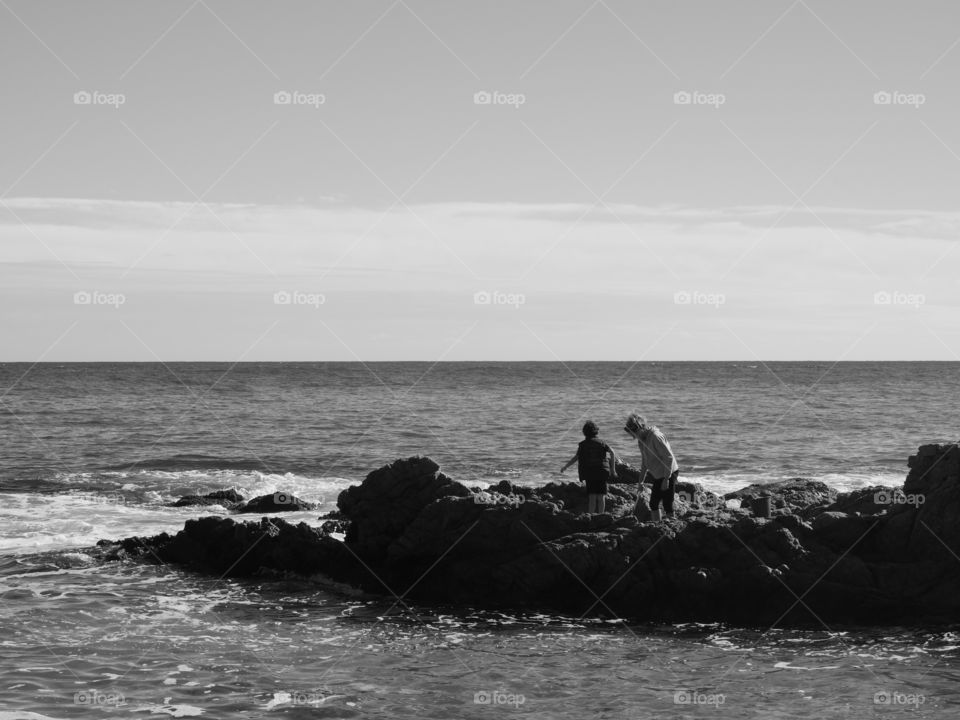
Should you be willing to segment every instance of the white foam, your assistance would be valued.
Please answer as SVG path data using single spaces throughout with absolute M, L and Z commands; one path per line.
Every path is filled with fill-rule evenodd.
M 66 494 L 5 493 L 0 511 L 0 554 L 13 555 L 91 547 L 101 539 L 120 539 L 133 536 L 151 536 L 162 532 L 177 533 L 188 519 L 214 515 L 228 515 L 222 506 L 172 508 L 161 505 L 123 502 L 115 498 L 102 502 L 88 495 Z M 276 516 L 294 524 L 302 522 L 317 526 L 323 523 L 318 518 L 325 510 L 319 510 L 277 514 Z M 232 515 L 236 521 L 259 521 L 260 514 Z M 75 553 L 70 555 L 79 563 L 83 559 Z
M 132 708 L 130 712 L 148 712 L 152 714 L 165 714 L 174 717 L 189 717 L 200 716 L 205 712 L 201 709 L 190 705 L 172 705 L 168 704 L 158 705 L 142 705 Z

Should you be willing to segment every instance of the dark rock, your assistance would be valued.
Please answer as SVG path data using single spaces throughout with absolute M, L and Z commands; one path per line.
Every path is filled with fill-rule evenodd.
M 220 505 L 228 509 L 234 509 L 244 502 L 245 498 L 233 489 L 215 491 L 201 496 L 195 495 L 184 496 L 168 506 L 174 507 Z
M 823 509 L 827 511 L 837 511 L 850 514 L 875 515 L 886 511 L 890 505 L 884 498 L 892 497 L 896 492 L 894 488 L 883 486 L 871 486 L 844 493 L 837 494 L 835 502 Z
M 258 496 L 236 510 L 240 514 L 291 512 L 316 509 L 317 505 L 303 500 L 291 494 L 282 492 L 278 492 L 268 495 Z
M 525 500 L 533 497 L 558 504 L 558 507 L 572 513 L 586 513 L 588 506 L 588 499 L 585 487 L 575 482 L 559 483 L 550 483 L 538 489 L 525 488 Z M 617 516 L 621 516 L 632 513 L 636 500 L 637 487 L 618 483 L 609 483 L 605 501 L 605 512 Z M 497 486 L 491 486 L 491 491 Z
M 628 485 L 635 485 L 640 484 L 640 470 L 618 459 L 615 465 L 617 475 L 616 483 Z
M 338 533 L 346 534 L 349 525 L 349 521 L 343 520 L 327 520 L 321 525 L 321 529 L 325 534 Z
M 865 490 L 840 496 L 822 483 L 800 480 L 756 486 L 726 496 L 746 501 L 769 493 L 777 510 L 772 518 L 759 518 L 719 503 L 706 509 L 680 499 L 676 516 L 659 523 L 642 522 L 632 514 L 637 490 L 614 483 L 608 501 L 612 512 L 594 515 L 582 512 L 583 488 L 574 483 L 556 483 L 537 489 L 502 482 L 475 492 L 447 477 L 427 458 L 402 459 L 369 474 L 364 482 L 343 492 L 338 502 L 349 523 L 344 543 L 329 535 L 342 526 L 331 520 L 322 530 L 265 518 L 254 524 L 214 516 L 190 521 L 176 537 L 131 538 L 103 548 L 106 558 L 183 563 L 219 575 L 252 575 L 266 570 L 324 576 L 368 591 L 398 594 L 413 601 L 486 607 L 531 608 L 662 621 L 727 622 L 767 627 L 771 624 L 822 627 L 822 623 L 912 623 L 927 619 L 954 623 L 960 616 L 960 521 L 960 451 L 955 445 L 925 446 L 911 461 L 911 470 L 899 499 L 879 502 Z M 648 490 L 641 487 L 640 513 Z M 696 497 L 696 486 L 683 489 Z
M 809 516 L 815 514 L 817 510 L 834 502 L 837 495 L 836 490 L 819 481 L 797 478 L 789 480 L 765 484 L 754 484 L 738 491 L 725 494 L 724 499 L 739 499 L 747 508 L 754 499 L 770 495 L 773 509 L 786 509 L 793 513 Z
M 368 474 L 362 485 L 349 487 L 338 496 L 339 510 L 352 520 L 346 540 L 363 556 L 375 561 L 384 559 L 388 548 L 420 514 L 426 506 L 444 497 L 469 497 L 473 495 L 468 488 L 444 475 L 434 461 L 425 457 L 414 457 L 396 461 Z

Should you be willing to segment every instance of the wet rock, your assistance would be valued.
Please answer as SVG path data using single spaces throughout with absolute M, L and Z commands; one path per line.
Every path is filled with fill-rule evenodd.
M 236 512 L 242 514 L 292 512 L 316 509 L 317 505 L 303 500 L 290 493 L 278 492 L 272 494 L 260 496 L 237 508 Z
M 175 537 L 133 538 L 105 546 L 104 553 L 112 558 L 183 563 L 219 575 L 250 575 L 266 571 L 317 574 L 370 591 L 400 594 L 418 602 L 535 609 L 655 620 L 822 626 L 822 622 L 891 623 L 960 619 L 960 573 L 955 552 L 960 552 L 960 450 L 954 445 L 924 446 L 911 461 L 911 471 L 897 501 L 877 502 L 865 490 L 840 496 L 822 483 L 800 480 L 749 487 L 725 497 L 749 500 L 765 493 L 774 498 L 775 516 L 767 519 L 721 505 L 705 509 L 681 499 L 676 516 L 659 523 L 643 522 L 632 514 L 636 488 L 611 485 L 610 513 L 593 515 L 582 512 L 583 490 L 577 483 L 556 483 L 537 489 L 505 482 L 474 491 L 448 478 L 430 458 L 402 459 L 369 474 L 364 482 L 341 493 L 338 509 L 349 522 L 344 543 L 330 536 L 338 525 L 317 529 L 272 518 L 243 523 L 219 516 L 192 520 Z
M 834 502 L 837 496 L 837 491 L 822 482 L 797 478 L 789 480 L 765 484 L 754 484 L 735 492 L 727 493 L 723 498 L 740 500 L 746 508 L 753 500 L 766 496 L 771 498 L 772 507 L 775 511 L 785 509 L 792 513 L 807 517 L 811 516 Z
M 825 508 L 825 511 L 837 511 L 850 514 L 873 515 L 885 512 L 890 505 L 885 499 L 893 496 L 896 492 L 894 488 L 878 485 L 859 489 L 845 493 L 839 493 L 833 503 Z
M 220 505 L 229 510 L 237 509 L 245 500 L 243 496 L 233 489 L 215 491 L 204 495 L 192 495 L 184 496 L 168 506 L 173 507 Z

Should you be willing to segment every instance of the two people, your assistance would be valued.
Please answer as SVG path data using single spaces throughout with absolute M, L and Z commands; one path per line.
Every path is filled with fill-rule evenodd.
M 637 440 L 641 455 L 640 482 L 652 484 L 650 505 L 654 520 L 658 522 L 661 518 L 660 504 L 669 517 L 673 515 L 673 506 L 679 467 L 670 445 L 660 429 L 650 423 L 642 416 L 634 412 L 628 416 L 624 429 L 632 437 Z M 605 509 L 605 497 L 608 480 L 616 480 L 616 454 L 606 443 L 598 438 L 599 432 L 596 422 L 588 421 L 582 429 L 585 438 L 578 446 L 577 453 L 561 468 L 561 473 L 577 461 L 580 481 L 585 483 L 588 495 L 588 513 L 603 513 Z M 638 505 L 643 497 L 638 488 Z

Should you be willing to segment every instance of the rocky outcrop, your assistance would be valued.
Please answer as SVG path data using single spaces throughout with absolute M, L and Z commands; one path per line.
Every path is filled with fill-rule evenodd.
M 241 514 L 262 513 L 276 513 L 309 510 L 313 510 L 317 508 L 316 504 L 301 499 L 291 494 L 282 492 L 275 493 L 256 497 L 235 510 Z
M 219 505 L 229 510 L 235 510 L 244 504 L 245 498 L 233 489 L 228 490 L 220 490 L 202 495 L 192 495 L 184 496 L 168 506 L 172 507 L 205 506 Z
M 338 504 L 344 518 L 322 530 L 269 517 L 252 524 L 221 517 L 190 520 L 178 535 L 131 539 L 104 547 L 108 557 L 180 563 L 220 575 L 250 575 L 264 570 L 324 576 L 372 592 L 383 592 L 420 602 L 537 609 L 662 621 L 720 621 L 764 626 L 792 624 L 822 627 L 823 622 L 894 623 L 928 620 L 956 621 L 960 615 L 960 449 L 956 445 L 924 446 L 910 461 L 910 473 L 902 490 L 887 493 L 871 488 L 839 496 L 824 484 L 800 479 L 748 488 L 726 497 L 748 501 L 762 494 L 772 496 L 775 515 L 762 519 L 718 499 L 677 502 L 677 517 L 658 523 L 643 522 L 634 515 L 637 487 L 611 484 L 607 513 L 593 516 L 583 512 L 583 489 L 573 483 L 554 483 L 537 489 L 502 483 L 474 491 L 446 476 L 432 460 L 420 457 L 397 461 L 369 474 L 364 482 L 341 493 Z M 330 536 L 348 520 L 344 543 Z M 694 500 L 702 489 L 691 487 L 683 490 Z
M 822 482 L 797 478 L 789 480 L 766 484 L 754 484 L 735 492 L 727 493 L 724 497 L 728 500 L 733 499 L 740 500 L 744 507 L 750 507 L 753 500 L 770 496 L 774 512 L 794 513 L 812 515 L 825 508 L 836 500 L 837 491 Z
M 317 505 L 301 499 L 290 493 L 278 492 L 257 497 L 246 503 L 244 497 L 233 489 L 215 491 L 202 495 L 187 495 L 168 505 L 172 507 L 209 506 L 219 505 L 232 512 L 243 514 L 280 513 L 316 509 Z

